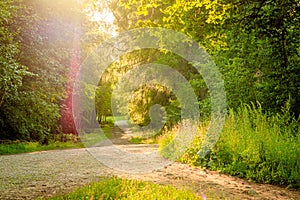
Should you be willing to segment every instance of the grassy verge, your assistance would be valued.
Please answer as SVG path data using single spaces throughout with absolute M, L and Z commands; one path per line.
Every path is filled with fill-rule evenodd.
M 38 142 L 22 142 L 16 141 L 12 143 L 8 144 L 0 144 L 0 155 L 6 155 L 13 154 L 26 153 L 38 151 L 51 150 L 59 149 L 78 148 L 88 147 L 102 140 L 109 138 L 111 133 L 110 134 L 111 126 L 106 126 L 102 127 L 102 131 L 104 131 L 100 134 L 99 132 L 95 133 L 92 132 L 88 134 L 86 134 L 79 138 L 78 136 L 71 135 L 67 134 L 63 134 L 55 136 L 51 140 L 48 145 L 43 145 Z M 60 142 L 63 141 L 65 142 Z
M 129 141 L 134 144 L 158 144 L 158 137 L 154 136 L 156 137 L 144 138 L 138 137 L 134 137 L 130 138 L 130 140 Z
M 25 153 L 39 151 L 50 150 L 59 149 L 76 148 L 80 148 L 84 147 L 82 143 L 80 142 L 74 143 L 76 142 L 52 142 L 47 145 L 41 145 L 40 143 L 36 142 L 19 142 L 21 143 L 7 144 L 0 144 L 0 155 L 16 154 L 21 153 Z
M 106 120 L 114 123 L 114 122 L 118 121 L 127 120 L 125 116 L 107 116 Z
M 100 182 L 91 184 L 82 188 L 78 189 L 73 192 L 69 194 L 56 197 L 49 199 L 54 200 L 69 200 L 92 199 L 130 199 L 134 200 L 139 199 L 155 200 L 182 199 L 194 199 L 192 200 L 201 199 L 200 197 L 190 191 L 177 189 L 171 186 L 164 186 L 156 184 L 149 182 L 116 178 L 111 178 Z
M 281 114 L 271 115 L 264 114 L 260 108 L 245 106 L 235 111 L 230 111 L 227 117 L 223 131 L 217 143 L 210 153 L 204 158 L 199 158 L 197 153 L 201 148 L 201 144 L 205 135 L 208 124 L 203 124 L 199 128 L 198 135 L 195 139 L 192 146 L 188 150 L 180 159 L 180 161 L 195 165 L 202 166 L 214 170 L 218 170 L 227 173 L 259 182 L 283 185 L 294 187 L 300 187 L 300 142 L 299 121 L 290 116 L 288 110 L 284 110 Z M 171 130 L 166 132 L 160 142 L 161 148 L 169 144 L 173 137 L 175 131 Z
M 111 137 L 111 130 L 112 126 L 108 125 L 100 128 L 96 128 L 92 130 L 87 133 L 81 135 L 80 138 L 85 147 L 90 147 L 96 144 L 97 143 L 107 139 Z

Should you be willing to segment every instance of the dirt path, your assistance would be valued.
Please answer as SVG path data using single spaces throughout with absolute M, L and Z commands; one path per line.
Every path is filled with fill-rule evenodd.
M 250 200 L 254 199 L 289 200 L 293 200 L 300 199 L 300 191 L 290 190 L 272 185 L 252 183 L 239 178 L 226 175 L 211 171 L 204 171 L 199 168 L 192 167 L 179 163 L 174 163 L 161 170 L 158 170 L 150 174 L 138 175 L 121 174 L 118 176 L 134 179 L 144 180 L 166 185 L 172 185 L 178 188 L 182 188 L 192 190 L 201 196 L 205 196 L 209 199 L 226 199 L 230 200 L 235 199 Z
M 91 182 L 100 180 L 105 176 L 109 176 L 116 175 L 120 177 L 150 181 L 161 184 L 170 184 L 178 188 L 186 188 L 192 190 L 200 195 L 204 195 L 209 199 L 300 199 L 300 191 L 289 190 L 271 185 L 250 183 L 244 180 L 210 171 L 204 171 L 199 168 L 195 168 L 184 164 L 171 162 L 161 158 L 155 152 L 157 145 L 133 145 L 128 142 L 129 134 L 115 127 L 111 141 L 115 145 L 111 145 L 108 141 L 100 143 L 89 149 L 82 149 L 60 150 L 5 156 L 0 156 L 0 199 L 34 199 L 38 197 L 47 197 L 62 193 L 66 193 L 76 188 Z M 149 166 L 155 166 L 150 171 L 144 170 L 149 168 Z M 111 168 L 107 167 L 107 163 L 111 163 Z M 133 156 L 137 153 L 144 156 Z

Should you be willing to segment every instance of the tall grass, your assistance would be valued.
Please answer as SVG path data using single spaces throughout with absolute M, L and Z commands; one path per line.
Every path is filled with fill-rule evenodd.
M 247 105 L 240 108 L 236 111 L 230 110 L 227 116 L 224 128 L 216 145 L 208 155 L 204 158 L 199 158 L 197 153 L 200 149 L 208 124 L 204 123 L 199 127 L 198 136 L 194 141 L 193 144 L 185 154 L 179 159 L 181 161 L 196 165 L 200 165 L 204 167 L 242 177 L 259 182 L 286 185 L 296 187 L 300 187 L 300 143 L 299 122 L 290 115 L 288 109 L 284 109 L 282 113 L 270 116 L 262 112 L 261 107 L 249 106 Z M 170 138 L 171 133 L 167 133 L 160 144 L 165 145 Z
M 116 178 L 114 177 L 97 183 L 93 183 L 89 185 L 82 188 L 76 190 L 72 193 L 56 197 L 50 198 L 52 200 L 66 200 L 101 199 L 105 200 L 112 199 L 128 199 L 134 200 L 141 199 L 154 200 L 183 199 L 190 200 L 203 199 L 190 191 L 177 189 L 171 186 L 164 186 L 156 184 L 149 182 Z

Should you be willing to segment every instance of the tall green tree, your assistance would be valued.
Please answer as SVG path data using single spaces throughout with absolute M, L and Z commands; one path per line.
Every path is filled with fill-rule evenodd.
M 20 6 L 16 5 L 16 1 L 10 0 L 12 1 L 1 1 L 0 4 L 0 68 L 0 116 L 1 138 L 5 138 L 9 137 L 10 132 L 12 124 L 7 124 L 7 117 L 5 111 L 11 106 L 7 106 L 12 102 L 20 101 L 20 89 L 23 84 L 23 80 L 25 76 L 31 76 L 32 74 L 28 72 L 26 67 L 18 62 L 18 57 L 20 53 L 19 42 L 15 40 L 19 33 L 18 31 L 13 31 L 10 26 L 14 21 L 14 17 L 16 17 L 17 13 L 21 8 Z
M 0 4 L 0 36 L 0 64 L 1 68 L 0 79 L 0 107 L 7 101 L 17 96 L 18 89 L 22 86 L 22 82 L 23 76 L 27 74 L 26 67 L 17 62 L 18 55 L 20 51 L 19 49 L 19 45 L 15 38 L 18 34 L 17 32 L 13 32 L 9 27 L 13 21 L 13 17 L 16 16 L 17 10 L 21 8 L 13 4 L 13 1 L 3 2 L 3 0 Z

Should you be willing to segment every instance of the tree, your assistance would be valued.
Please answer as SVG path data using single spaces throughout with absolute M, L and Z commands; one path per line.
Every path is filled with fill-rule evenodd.
M 12 5 L 13 1 L 6 2 L 1 2 L 0 5 L 1 12 L 0 19 L 0 64 L 1 68 L 0 79 L 0 109 L 2 105 L 6 101 L 13 98 L 17 95 L 19 89 L 22 85 L 22 80 L 25 75 L 29 75 L 31 73 L 28 73 L 25 66 L 23 66 L 17 62 L 17 57 L 19 53 L 19 47 L 18 43 L 14 40 L 18 33 L 13 31 L 9 29 L 9 25 L 12 23 L 12 19 L 16 14 L 17 10 L 20 9 L 18 6 Z
M 103 83 L 97 87 L 95 97 L 96 115 L 97 119 L 97 121 L 100 123 L 98 124 L 105 123 L 106 119 L 106 117 L 112 115 L 111 106 L 111 101 L 112 87 L 110 83 Z
M 0 54 L 0 116 L 1 138 L 5 138 L 9 137 L 9 131 L 11 127 L 6 122 L 5 117 L 6 119 L 5 113 L 6 107 L 9 102 L 18 101 L 19 99 L 19 91 L 22 86 L 22 81 L 25 76 L 31 76 L 32 74 L 28 72 L 26 67 L 22 65 L 17 61 L 18 57 L 20 51 L 18 42 L 14 39 L 18 36 L 18 32 L 14 32 L 10 28 L 10 24 L 12 24 L 13 20 L 17 13 L 20 7 L 14 4 L 15 1 L 11 0 L 6 2 L 1 1 L 0 4 Z

